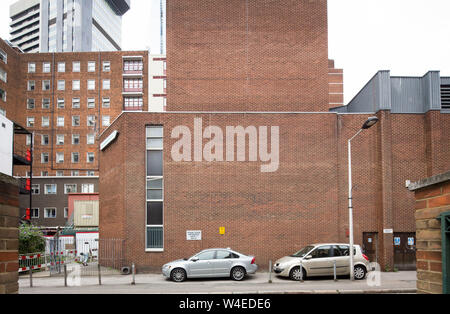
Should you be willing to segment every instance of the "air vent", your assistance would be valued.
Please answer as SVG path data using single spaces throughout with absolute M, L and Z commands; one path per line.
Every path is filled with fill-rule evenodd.
M 450 85 L 441 85 L 441 108 L 444 109 L 449 109 L 450 111 Z

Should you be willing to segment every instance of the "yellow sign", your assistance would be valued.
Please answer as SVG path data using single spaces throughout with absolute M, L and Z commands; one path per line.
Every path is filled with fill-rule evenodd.
M 220 227 L 219 230 L 220 235 L 224 235 L 225 233 L 225 227 Z

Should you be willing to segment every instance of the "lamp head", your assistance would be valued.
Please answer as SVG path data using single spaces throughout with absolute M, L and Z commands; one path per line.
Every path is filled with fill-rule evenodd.
M 380 120 L 377 117 L 373 116 L 374 117 L 369 117 L 367 121 L 366 121 L 362 127 L 362 129 L 368 129 L 377 123 Z

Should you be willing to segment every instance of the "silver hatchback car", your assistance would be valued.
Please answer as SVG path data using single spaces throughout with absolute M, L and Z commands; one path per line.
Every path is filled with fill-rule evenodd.
M 285 256 L 274 263 L 273 271 L 279 276 L 288 277 L 294 280 L 299 280 L 311 276 L 329 276 L 334 274 L 334 265 L 336 265 L 336 275 L 350 275 L 350 267 L 349 244 L 329 243 L 322 244 L 315 244 L 309 245 L 297 252 L 289 256 Z M 358 280 L 364 279 L 369 268 L 369 259 L 363 254 L 359 245 L 354 245 L 354 278 Z M 300 269 L 300 263 L 302 266 Z
M 248 256 L 230 249 L 215 248 L 204 250 L 187 259 L 176 260 L 163 265 L 162 272 L 164 276 L 171 279 L 176 282 L 181 282 L 189 278 L 202 278 L 225 277 L 230 277 L 234 280 L 239 281 L 243 279 L 248 274 L 253 274 L 257 271 L 258 267 L 255 263 L 255 256 Z

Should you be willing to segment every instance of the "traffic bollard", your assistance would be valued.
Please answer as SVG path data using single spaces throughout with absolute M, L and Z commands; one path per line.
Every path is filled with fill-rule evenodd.
M 269 278 L 268 283 L 272 283 L 272 262 L 270 259 L 269 264 Z
M 336 283 L 337 279 L 336 264 L 336 262 L 335 260 L 333 264 L 334 276 L 334 280 Z
M 132 263 L 132 283 L 130 284 L 135 285 L 135 265 L 136 264 Z

